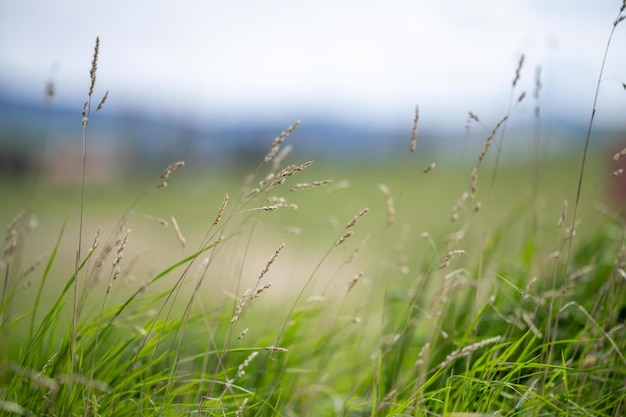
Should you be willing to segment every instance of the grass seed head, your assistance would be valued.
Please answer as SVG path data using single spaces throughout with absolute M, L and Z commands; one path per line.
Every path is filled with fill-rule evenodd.
M 469 119 L 472 120 L 476 121 L 476 122 L 480 123 L 480 121 L 477 115 L 471 111 L 468 111 Z
M 483 159 L 492 143 L 496 133 L 500 126 L 507 120 L 508 116 L 504 116 L 496 125 L 491 132 L 487 138 L 487 139 L 479 157 L 479 162 L 482 162 Z
M 258 278 L 259 281 L 264 277 L 269 270 L 272 264 L 274 263 L 278 256 L 284 248 L 286 243 L 282 242 L 271 257 L 266 264 L 264 268 L 260 274 Z
M 348 292 L 353 288 L 363 275 L 363 271 L 359 271 L 348 284 Z
M 564 200 L 562 207 L 562 209 L 561 214 L 557 223 L 557 224 L 559 228 L 562 227 L 567 215 L 568 204 L 567 200 Z
M 378 189 L 384 194 L 386 202 L 387 218 L 387 226 L 391 226 L 395 223 L 396 211 L 394 200 L 392 194 L 390 190 L 386 185 L 382 183 L 378 185 Z
M 176 233 L 178 239 L 180 243 L 183 248 L 186 247 L 186 240 L 180 229 L 178 224 L 174 216 L 171 216 L 171 220 Z
M 436 163 L 434 162 L 430 164 L 423 170 L 424 175 L 425 174 L 427 174 L 431 172 L 436 167 Z
M 351 221 L 346 224 L 345 229 L 348 229 L 354 226 L 367 214 L 369 210 L 368 208 L 365 208 L 359 212 Z
M 100 42 L 99 37 L 96 37 L 94 52 L 91 65 L 90 72 L 90 86 L 88 95 L 90 98 L 93 94 L 94 89 L 96 80 L 97 66 L 98 59 L 99 53 L 99 48 Z
M 96 111 L 100 110 L 102 108 L 106 101 L 108 97 L 109 91 L 106 91 L 105 94 L 99 103 L 96 109 Z
M 412 135 L 410 145 L 410 149 L 409 147 L 410 152 L 414 152 L 416 149 L 417 139 L 418 135 L 417 128 L 418 130 L 419 110 L 419 106 L 416 106 L 414 120 L 413 124 Z
M 220 221 L 222 217 L 223 213 L 229 198 L 228 194 L 226 193 L 224 196 L 223 200 L 220 207 L 218 211 L 218 213 L 213 223 L 215 225 L 217 225 Z
M 469 199 L 472 200 L 475 198 L 476 191 L 477 189 L 478 171 L 477 167 L 474 167 L 474 168 L 471 175 L 470 184 L 470 188 Z
M 515 87 L 520 78 L 521 74 L 521 70 L 523 66 L 525 58 L 525 56 L 526 55 L 522 54 L 519 59 L 518 64 L 512 84 L 513 87 Z
M 452 250 L 447 253 L 441 260 L 438 268 L 441 269 L 447 268 L 449 265 L 451 260 L 455 257 L 465 255 L 465 250 Z
M 346 233 L 338 239 L 337 240 L 334 245 L 334 246 L 338 246 L 345 242 L 345 241 L 353 235 L 353 231 L 349 231 Z
M 243 339 L 242 338 L 246 335 L 249 330 L 249 328 L 244 328 L 240 333 L 237 338 L 237 340 Z
M 45 92 L 45 97 L 47 101 L 51 101 L 54 97 L 55 93 L 55 85 L 53 81 L 49 81 L 46 83 Z
M 268 346 L 263 349 L 273 352 L 288 352 L 289 350 L 285 348 L 281 347 L 273 346 Z
M 185 161 L 178 161 L 168 166 L 163 172 L 160 177 L 163 180 L 167 180 L 171 174 L 172 172 L 185 165 Z
M 277 137 L 274 139 L 271 150 L 269 152 L 264 158 L 264 162 L 268 162 L 274 158 L 277 154 L 280 148 L 280 144 L 293 132 L 300 123 L 300 121 L 298 120 L 290 126 Z

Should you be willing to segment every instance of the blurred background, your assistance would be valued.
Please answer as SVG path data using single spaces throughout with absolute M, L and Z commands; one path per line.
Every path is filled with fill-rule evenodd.
M 152 165 L 164 166 L 179 158 L 199 167 L 247 163 L 266 153 L 274 137 L 298 119 L 303 122 L 292 137 L 296 150 L 313 158 L 333 160 L 388 158 L 407 151 L 416 104 L 420 106 L 420 151 L 445 153 L 470 141 L 480 148 L 493 125 L 514 105 L 507 129 L 508 155 L 532 154 L 531 138 L 540 133 L 546 153 L 578 149 L 584 140 L 606 43 L 621 1 L 527 1 L 521 2 L 455 1 L 248 1 L 129 2 L 120 0 L 43 2 L 27 1 L 0 3 L 0 168 L 5 176 L 28 170 L 34 153 L 45 141 L 47 179 L 72 182 L 80 177 L 72 166 L 80 167 L 81 109 L 88 95 L 90 66 L 96 35 L 102 40 L 94 101 L 109 91 L 107 103 L 90 124 L 91 180 L 133 175 Z M 617 141 L 626 131 L 626 36 L 625 29 L 618 26 L 600 87 L 594 143 Z M 468 110 L 477 115 L 484 126 L 475 123 L 468 134 Z M 511 87 L 522 54 L 524 58 L 516 88 Z M 54 97 L 48 101 L 45 94 L 47 84 L 54 85 Z M 514 104 L 524 91 L 526 95 L 520 104 Z

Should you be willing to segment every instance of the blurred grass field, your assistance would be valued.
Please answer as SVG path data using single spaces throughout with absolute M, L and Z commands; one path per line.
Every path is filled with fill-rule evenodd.
M 616 167 L 626 150 L 607 152 L 592 140 L 593 117 L 584 145 L 577 137 L 561 148 L 540 132 L 541 117 L 536 107 L 535 138 L 523 141 L 505 127 L 526 93 L 510 103 L 506 115 L 489 131 L 472 112 L 467 120 L 486 134 L 471 132 L 463 145 L 442 144 L 438 152 L 422 153 L 424 137 L 418 138 L 419 107 L 415 112 L 412 134 L 405 147 L 378 160 L 355 159 L 310 161 L 281 147 L 299 124 L 299 120 L 277 136 L 260 162 L 217 170 L 174 161 L 167 168 L 111 181 L 89 182 L 90 157 L 88 126 L 93 115 L 105 105 L 108 91 L 96 106 L 94 94 L 99 47 L 96 37 L 87 100 L 83 107 L 82 154 L 67 182 L 54 182 L 46 176 L 0 179 L 0 224 L 7 225 L 0 260 L 4 280 L 0 308 L 0 414 L 30 415 L 281 416 L 529 416 L 623 416 L 626 409 L 626 370 L 624 321 L 626 317 L 626 229 L 620 211 L 624 198 L 614 186 L 624 172 Z M 524 59 L 522 54 L 510 89 L 512 101 Z M 612 28 L 624 20 L 625 1 Z
M 463 230 L 467 231 L 463 245 L 478 253 L 485 237 L 500 229 L 505 229 L 497 248 L 504 253 L 520 253 L 528 236 L 533 235 L 538 255 L 554 251 L 561 237 L 556 227 L 565 199 L 572 205 L 575 199 L 580 160 L 575 154 L 543 161 L 538 165 L 532 160 L 503 160 L 493 181 L 493 164 L 481 167 L 476 201 L 461 210 L 457 221 L 451 221 L 453 207 L 468 188 L 472 167 L 471 159 L 461 163 L 452 156 L 439 160 L 410 155 L 393 164 L 370 161 L 348 162 L 344 164 L 318 162 L 285 184 L 285 190 L 300 182 L 332 179 L 332 184 L 315 189 L 279 193 L 298 208 L 262 213 L 255 221 L 251 252 L 263 262 L 281 242 L 286 242 L 286 257 L 294 262 L 281 259 L 283 273 L 292 276 L 282 284 L 292 290 L 298 289 L 303 270 L 294 271 L 287 266 L 302 261 L 310 267 L 334 241 L 338 232 L 348 220 L 365 207 L 371 209 L 359 229 L 359 240 L 369 236 L 363 261 L 370 268 L 380 264 L 386 249 L 392 246 L 406 224 L 406 251 L 416 255 L 406 263 L 424 262 L 434 252 L 422 234 L 426 232 L 439 242 L 448 235 Z M 236 169 L 218 172 L 187 166 L 177 172 L 167 188 L 158 190 L 148 176 L 119 182 L 88 184 L 85 205 L 84 246 L 90 245 L 97 229 L 102 228 L 102 237 L 112 234 L 118 223 L 128 212 L 132 213 L 125 228 L 132 229 L 126 254 L 142 256 L 133 275 L 141 279 L 160 268 L 164 268 L 198 248 L 214 218 L 226 192 L 234 202 L 240 195 L 249 172 Z M 59 252 L 64 258 L 55 267 L 53 275 L 63 283 L 72 272 L 77 241 L 80 201 L 80 184 L 49 184 L 43 180 L 35 189 L 32 212 L 38 226 L 29 234 L 23 255 L 24 267 L 39 256 L 50 251 L 59 235 L 63 222 L 67 221 Z M 607 190 L 610 177 L 604 162 L 606 155 L 597 151 L 590 159 L 582 190 L 577 240 L 606 220 L 601 208 L 612 205 Z M 17 181 L 1 181 L 0 188 L 3 198 L 0 223 L 7 225 L 15 215 L 26 208 L 30 197 L 28 179 Z M 386 223 L 387 211 L 385 197 L 379 187 L 385 185 L 393 196 L 397 217 L 393 232 Z M 238 214 L 235 224 L 244 222 L 256 206 L 251 205 Z M 184 248 L 178 240 L 172 222 L 173 216 L 176 220 L 186 241 Z M 234 253 L 228 262 L 234 264 L 223 273 L 233 273 L 238 258 Z M 437 167 L 427 174 L 422 171 L 433 161 Z M 475 203 L 480 201 L 480 210 L 474 213 Z M 164 219 L 168 225 L 163 227 L 156 219 Z M 232 250 L 240 253 L 242 242 Z M 259 199 L 257 208 L 268 204 Z M 216 283 L 228 279 L 215 277 Z

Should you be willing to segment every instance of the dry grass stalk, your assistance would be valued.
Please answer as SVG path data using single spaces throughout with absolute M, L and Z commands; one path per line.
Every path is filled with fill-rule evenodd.
M 425 174 L 427 174 L 431 172 L 436 167 L 436 163 L 434 162 L 430 164 L 423 170 L 424 175 Z
M 230 323 L 233 324 L 239 319 L 247 303 L 249 296 L 252 291 L 251 289 L 247 289 L 243 294 L 240 299 L 238 304 L 232 317 Z
M 465 236 L 467 228 L 463 229 L 461 229 L 455 232 L 449 234 L 447 238 L 447 243 L 448 247 L 452 247 L 462 240 Z
M 345 241 L 353 235 L 353 231 L 349 231 L 341 237 L 335 242 L 334 246 L 338 246 L 345 242 Z
M 273 140 L 272 148 L 269 153 L 265 157 L 263 161 L 268 162 L 277 155 L 278 151 L 279 151 L 280 145 L 295 129 L 300 123 L 299 119 L 284 131 L 277 137 Z
M 96 38 L 93 57 L 90 72 L 90 85 L 88 97 L 92 97 L 94 89 L 96 80 L 97 66 L 98 57 L 99 53 L 99 46 L 100 44 L 99 37 Z
M 386 185 L 382 183 L 378 185 L 378 189 L 384 194 L 386 200 L 387 220 L 387 225 L 392 226 L 395 222 L 396 212 L 394 200 L 392 194 L 390 190 Z
M 237 338 L 237 340 L 243 339 L 242 338 L 246 335 L 249 330 L 249 328 L 244 328 L 240 333 Z
M 469 199 L 472 200 L 475 198 L 477 187 L 478 174 L 478 170 L 476 166 L 474 168 L 471 175 L 470 184 L 470 188 Z
M 348 284 L 348 292 L 353 288 L 363 275 L 363 271 L 359 271 Z
M 288 352 L 288 349 L 282 347 L 272 346 L 268 346 L 263 349 L 273 352 Z
M 570 227 L 569 227 L 565 230 L 565 234 L 563 238 L 564 242 L 570 240 L 575 236 L 576 232 L 576 230 L 580 222 L 579 220 L 575 220 L 577 221 Z
M 518 98 L 517 101 L 517 103 L 519 103 L 523 101 L 526 95 L 525 91 L 524 93 L 523 91 Z
M 284 197 L 276 196 L 270 196 L 265 199 L 266 202 L 272 204 L 284 204 L 286 203 L 286 199 Z
M 108 97 L 109 92 L 108 89 L 105 93 L 105 94 L 101 100 L 98 104 L 96 110 L 97 111 L 101 109 L 105 103 Z
M 308 161 L 300 165 L 291 165 L 285 168 L 280 172 L 276 176 L 276 177 L 272 182 L 269 189 L 271 189 L 284 183 L 287 177 L 291 176 L 296 173 L 300 172 L 309 167 L 313 164 L 313 161 Z
M 294 146 L 288 145 L 281 150 L 280 151 L 273 160 L 272 163 L 272 171 L 276 171 L 279 169 L 280 165 L 292 151 Z
M 266 264 L 264 268 L 260 274 L 257 280 L 258 281 L 260 281 L 266 274 L 281 252 L 284 248 L 286 243 L 282 242 L 271 257 Z
M 239 379 L 245 375 L 245 370 L 258 354 L 258 351 L 253 351 L 238 367 L 236 375 L 233 378 L 226 381 L 226 385 L 227 389 L 228 389 L 232 388 L 232 384 L 238 379 Z
M 83 106 L 82 113 L 82 118 L 81 123 L 83 127 L 86 127 L 88 120 L 87 114 L 89 103 L 89 101 L 85 101 Z
M 45 92 L 45 96 L 47 101 L 49 102 L 54 98 L 55 92 L 55 85 L 53 81 L 49 81 L 46 83 Z
M 7 226 L 5 234 L 5 242 L 13 241 L 18 234 L 19 230 L 17 226 L 26 214 L 26 210 L 22 210 L 11 220 Z M 5 251 L 6 253 L 6 248 Z
M 185 165 L 185 161 L 178 161 L 170 165 L 165 169 L 160 177 L 163 180 L 167 180 L 173 171 Z
M 475 121 L 479 123 L 480 123 L 480 121 L 477 115 L 474 113 L 470 111 L 468 113 L 470 119 Z
M 241 404 L 238 408 L 236 412 L 235 417 L 239 417 L 243 416 L 243 412 L 246 405 L 248 401 L 248 398 L 244 398 L 244 399 Z
M 19 214 L 13 219 L 7 228 L 5 239 L 5 244 L 2 253 L 2 257 L 9 257 L 14 254 L 28 233 L 37 227 L 37 221 L 34 217 L 23 223 L 23 217 L 25 212 Z
M 119 274 L 125 278 L 124 285 L 128 285 L 134 282 L 134 278 L 131 273 L 136 266 L 142 258 L 149 252 L 145 249 L 138 253 L 134 254 L 132 258 L 128 262 L 126 266 Z
M 368 208 L 365 208 L 359 212 L 351 221 L 346 224 L 345 229 L 348 229 L 354 226 L 367 214 L 369 210 Z
M 451 250 L 443 257 L 439 264 L 438 268 L 441 269 L 447 268 L 449 265 L 451 260 L 455 257 L 465 255 L 465 250 Z
M 403 253 L 403 249 L 404 249 L 408 241 L 411 234 L 411 223 L 404 223 L 401 228 L 400 232 L 392 246 L 393 251 L 399 253 Z M 399 267 L 404 270 L 408 268 L 405 264 L 406 260 L 406 255 L 402 255 L 400 260 L 403 265 Z
M 541 332 L 534 323 L 528 313 L 522 313 L 522 318 L 524 321 L 539 340 L 543 338 L 543 336 Z
M 171 173 L 185 165 L 185 161 L 179 161 L 172 164 L 165 169 L 161 175 L 160 178 L 162 180 L 157 186 L 157 188 L 163 188 L 167 186 L 167 180 L 171 174 Z
M 418 355 L 418 358 L 415 363 L 414 366 L 415 367 L 421 366 L 425 364 L 424 356 L 425 357 L 427 357 L 429 353 L 430 347 L 430 342 L 426 342 L 423 346 Z
M 38 375 L 42 376 L 45 375 L 45 374 L 47 370 L 53 363 L 57 356 L 58 356 L 59 352 L 58 351 L 54 353 L 44 365 Z
M 263 180 L 259 181 L 258 186 L 258 188 L 262 188 L 271 181 L 275 178 L 275 173 L 271 172 L 266 175 L 266 176 Z
M 218 213 L 213 223 L 215 225 L 217 225 L 220 221 L 222 217 L 223 213 L 229 198 L 228 194 L 226 193 L 224 196 L 223 200 L 220 207 L 218 211 Z
M 186 247 L 186 240 L 182 233 L 176 220 L 174 216 L 171 216 L 171 220 L 175 230 L 177 237 L 183 248 Z
M 118 244 L 116 256 L 112 263 L 114 270 L 113 280 L 117 279 L 120 273 L 120 269 L 119 265 L 123 256 L 126 245 L 128 241 L 131 229 L 127 229 L 127 230 L 122 239 L 118 240 Z
M 298 209 L 298 205 L 297 204 L 287 203 L 278 203 L 274 204 L 260 207 L 255 209 L 248 209 L 251 210 L 258 210 L 271 212 L 275 211 L 279 209 L 294 209 L 292 210 Z
M 291 234 L 298 235 L 302 233 L 302 229 L 298 227 L 294 226 L 285 226 L 283 229 L 284 232 L 287 233 Z
M 464 192 L 459 199 L 455 205 L 453 206 L 451 218 L 451 222 L 454 223 L 458 218 L 458 214 L 459 212 L 465 204 L 469 197 L 469 193 L 468 192 Z
M 517 68 L 516 70 L 514 79 L 512 83 L 512 86 L 515 87 L 520 78 L 520 73 L 524 63 L 525 57 L 525 56 L 526 55 L 522 54 L 519 59 Z
M 89 250 L 89 253 L 93 252 L 98 246 L 101 233 L 102 229 L 101 227 L 98 227 L 94 236 L 94 239 L 91 246 Z
M 508 116 L 504 116 L 496 125 L 491 132 L 487 138 L 487 139 L 479 157 L 479 162 L 482 162 L 483 159 L 492 143 L 496 133 L 500 126 L 507 120 Z
M 533 94 L 535 99 L 536 103 L 534 110 L 534 116 L 539 119 L 540 113 L 539 97 L 542 86 L 541 79 L 541 66 L 537 66 L 535 72 L 535 86 Z
M 562 227 L 567 215 L 568 204 L 567 200 L 564 200 L 560 217 L 557 224 L 559 228 Z
M 263 292 L 271 287 L 272 283 L 270 282 L 268 283 L 267 283 L 261 287 L 256 289 L 250 298 L 249 301 L 250 302 L 255 299 L 259 297 Z
M 39 256 L 25 269 L 23 271 L 21 274 L 22 277 L 26 277 L 36 269 L 43 263 L 48 259 L 49 255 L 47 254 L 43 254 Z
M 126 229 L 126 226 L 133 212 L 128 212 L 124 216 L 111 236 L 106 242 L 94 262 L 94 267 L 90 275 L 91 285 L 94 286 L 99 282 L 103 271 L 103 267 L 108 256 L 123 238 L 123 234 Z M 98 240 L 101 232 L 100 227 L 96 233 L 93 244 L 90 250 L 94 250 L 99 247 Z M 116 241 L 112 241 L 114 237 Z
M 321 187 L 332 183 L 334 181 L 330 180 L 320 180 L 318 181 L 314 181 L 310 183 L 299 183 L 290 189 L 290 191 L 297 191 L 295 190 L 314 188 Z
M 113 261 L 112 264 L 114 267 L 118 266 L 123 256 L 124 251 L 130 235 L 131 229 L 127 229 L 123 237 L 116 242 L 117 246 L 117 250 L 116 257 Z
M 418 134 L 417 130 L 418 126 L 419 114 L 419 106 L 416 106 L 412 132 L 412 136 L 410 144 L 410 152 L 414 152 L 416 149 L 417 140 Z
M 469 356 L 473 352 L 479 349 L 488 345 L 496 343 L 501 340 L 502 336 L 495 336 L 466 346 L 461 349 L 453 351 L 452 353 L 448 355 L 444 361 L 437 367 L 441 369 L 444 368 L 457 359 Z

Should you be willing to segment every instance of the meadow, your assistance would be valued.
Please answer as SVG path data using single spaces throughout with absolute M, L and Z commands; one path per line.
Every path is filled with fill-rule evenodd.
M 174 161 L 150 181 L 140 178 L 119 184 L 80 184 L 49 184 L 42 178 L 0 182 L 3 197 L 0 221 L 7 225 L 0 266 L 3 276 L 0 330 L 0 415 L 321 416 L 622 416 L 626 411 L 626 284 L 625 222 L 607 190 L 611 179 L 622 175 L 611 167 L 626 151 L 614 155 L 590 145 L 592 126 L 585 142 L 555 156 L 540 134 L 527 142 L 538 150 L 526 158 L 507 157 L 506 117 L 489 125 L 470 113 L 473 140 L 469 146 L 443 155 L 422 154 L 418 108 L 412 128 L 408 120 L 406 147 L 392 163 L 363 161 L 334 164 L 291 158 L 285 144 L 297 145 L 297 122 L 267 141 L 267 154 L 254 165 L 216 173 Z M 96 42 L 83 121 L 84 170 L 89 170 L 89 124 L 97 122 L 96 112 L 106 111 L 106 96 L 94 97 L 99 48 Z M 515 88 L 523 63 L 521 59 L 512 84 L 512 103 L 502 116 L 513 117 L 515 104 L 524 99 Z M 623 20 L 624 2 L 613 28 Z

